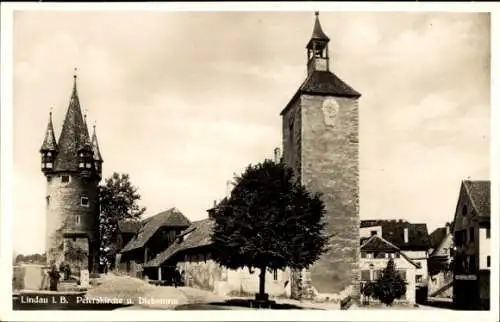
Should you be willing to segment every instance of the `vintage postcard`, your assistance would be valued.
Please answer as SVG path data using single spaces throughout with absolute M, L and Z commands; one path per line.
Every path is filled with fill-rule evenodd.
M 363 4 L 363 11 L 351 4 L 260 4 L 250 10 L 244 3 L 221 4 L 53 4 L 2 5 L 2 292 L 2 318 L 9 320 L 137 320 L 375 320 L 495 320 L 498 313 L 498 184 L 498 103 L 494 95 L 495 43 L 498 37 L 496 5 L 483 5 Z

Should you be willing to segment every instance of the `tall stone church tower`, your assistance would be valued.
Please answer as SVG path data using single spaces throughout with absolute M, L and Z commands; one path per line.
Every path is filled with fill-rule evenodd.
M 308 270 L 293 273 L 292 281 L 292 297 L 313 297 L 315 293 L 333 294 L 348 293 L 355 297 L 359 295 L 359 219 L 358 100 L 361 95 L 345 83 L 331 71 L 331 65 L 328 48 L 329 38 L 323 31 L 319 19 L 319 15 L 317 11 L 312 36 L 307 45 L 307 77 L 293 97 L 281 113 L 283 137 L 283 161 L 294 170 L 295 177 L 311 191 L 322 193 L 326 208 L 327 232 L 331 237 L 329 252 L 324 255 Z
M 40 149 L 41 157 L 41 169 L 46 178 L 47 185 L 46 192 L 46 251 L 48 264 L 59 264 L 64 261 L 74 268 L 87 269 L 97 273 L 99 261 L 99 226 L 98 222 L 99 214 L 98 185 L 100 181 L 103 161 L 100 152 L 94 125 L 94 133 L 90 139 L 86 119 L 82 114 L 79 100 L 75 74 L 72 93 L 58 142 L 56 140 L 52 120 L 51 111 L 44 141 Z

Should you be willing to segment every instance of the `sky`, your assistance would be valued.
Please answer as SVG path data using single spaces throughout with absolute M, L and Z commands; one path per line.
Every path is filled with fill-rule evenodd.
M 40 170 L 39 149 L 43 140 L 51 107 L 56 135 L 60 133 L 71 93 L 74 69 L 78 68 L 78 90 L 82 108 L 86 110 L 89 127 L 95 124 L 103 159 L 103 176 L 108 178 L 114 171 L 128 174 L 142 197 L 139 204 L 147 208 L 146 217 L 175 206 L 191 220 L 204 219 L 214 199 L 221 199 L 226 194 L 226 182 L 248 165 L 273 156 L 273 149 L 281 146 L 281 120 L 279 114 L 306 76 L 306 44 L 312 34 L 314 12 L 83 12 L 17 11 L 14 16 L 13 53 L 13 244 L 15 252 L 27 254 L 44 251 L 45 199 L 45 179 Z M 362 94 L 360 101 L 360 219 L 403 219 L 417 223 L 427 223 L 429 232 L 453 219 L 461 179 L 490 179 L 490 19 L 487 13 L 401 13 L 321 12 L 320 17 L 324 32 L 330 37 L 331 70 Z

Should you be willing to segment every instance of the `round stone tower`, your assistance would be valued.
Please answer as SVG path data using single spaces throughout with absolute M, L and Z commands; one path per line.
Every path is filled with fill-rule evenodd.
M 94 127 L 92 139 L 90 137 L 85 118 L 82 114 L 77 91 L 75 74 L 73 89 L 69 105 L 58 142 L 56 141 L 52 121 L 51 112 L 44 141 L 40 150 L 41 156 L 41 169 L 47 179 L 46 208 L 46 246 L 47 264 L 54 264 L 58 266 L 64 261 L 76 269 L 87 269 L 94 273 L 98 271 L 100 242 L 99 233 L 99 209 L 98 186 L 101 179 L 102 160 Z

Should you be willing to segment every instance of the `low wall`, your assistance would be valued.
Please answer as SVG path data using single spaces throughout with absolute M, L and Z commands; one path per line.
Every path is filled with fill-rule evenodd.
M 12 285 L 13 291 L 22 290 L 42 290 L 48 286 L 48 274 L 47 276 L 48 269 L 46 266 L 40 265 L 22 265 L 20 266 L 13 266 L 13 276 Z
M 254 296 L 258 291 L 260 269 L 256 269 L 251 272 L 246 268 L 234 270 L 229 270 L 210 260 L 200 261 L 181 262 L 177 264 L 178 269 L 184 272 L 184 281 L 186 286 L 212 291 L 218 295 L 235 296 Z M 290 297 L 290 275 L 288 270 L 284 271 L 280 270 L 276 272 L 266 272 L 266 280 L 265 291 L 272 297 Z

